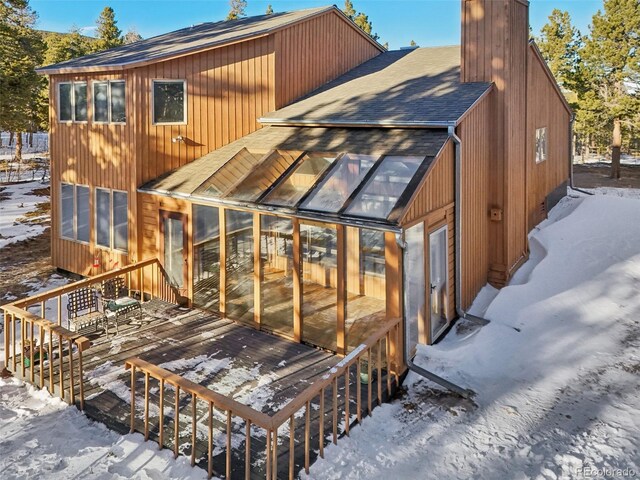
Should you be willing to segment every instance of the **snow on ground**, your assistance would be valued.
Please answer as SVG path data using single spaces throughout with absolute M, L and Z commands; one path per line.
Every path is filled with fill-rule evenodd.
M 6 245 L 39 235 L 47 228 L 45 224 L 49 219 L 49 214 L 35 215 L 39 204 L 48 203 L 48 198 L 31 193 L 37 189 L 46 188 L 49 184 L 36 181 L 29 182 L 0 185 L 0 198 L 4 197 L 0 203 L 0 249 Z
M 111 479 L 206 479 L 206 472 L 198 468 L 191 468 L 188 457 L 180 457 L 174 461 L 172 452 L 166 449 L 159 452 L 155 442 L 144 442 L 142 434 L 136 434 L 121 436 L 107 429 L 104 425 L 90 421 L 76 409 L 58 399 L 52 398 L 44 391 L 39 391 L 15 379 L 0 380 L 0 476 L 5 480 L 29 478 L 66 479 L 74 478 Z
M 475 405 L 446 394 L 413 373 L 407 377 L 408 391 L 404 399 L 380 408 L 336 448 L 332 446 L 325 450 L 326 460 L 313 464 L 309 479 L 368 478 L 583 478 L 587 472 L 608 478 L 632 472 L 640 476 L 640 262 L 640 200 L 604 195 L 565 198 L 531 235 L 532 256 L 511 284 L 498 293 L 486 288 L 474 306 L 476 312 L 484 311 L 491 323 L 481 328 L 463 320 L 437 346 L 419 347 L 416 363 L 476 392 Z
M 597 163 L 610 164 L 612 159 L 593 153 L 587 157 L 583 159 L 583 157 L 577 154 L 574 159 L 574 163 L 578 164 L 583 163 Z M 621 154 L 621 164 L 626 165 L 640 165 L 640 157 L 636 157 L 631 155 L 625 154 Z

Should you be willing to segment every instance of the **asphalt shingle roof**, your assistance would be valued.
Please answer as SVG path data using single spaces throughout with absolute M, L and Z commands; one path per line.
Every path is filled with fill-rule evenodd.
M 366 62 L 293 104 L 265 115 L 259 120 L 265 124 L 306 125 L 338 125 L 351 126 L 358 125 L 413 126 L 455 123 L 491 87 L 491 83 L 460 83 L 460 46 L 448 46 L 386 52 Z
M 46 73 L 61 71 L 72 71 L 79 68 L 97 70 L 130 66 L 141 62 L 158 61 L 173 57 L 191 51 L 195 51 L 264 34 L 292 23 L 332 10 L 338 10 L 335 6 L 320 7 L 244 18 L 232 21 L 224 21 L 203 23 L 164 34 L 112 49 L 88 55 L 67 61 L 39 68 L 37 72 Z

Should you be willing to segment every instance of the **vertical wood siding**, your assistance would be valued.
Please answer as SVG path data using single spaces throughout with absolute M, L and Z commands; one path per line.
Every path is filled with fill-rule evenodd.
M 52 189 L 52 257 L 54 266 L 85 275 L 96 274 L 114 264 L 122 265 L 149 257 L 145 235 L 151 235 L 150 231 L 141 229 L 142 222 L 138 222 L 138 207 L 148 204 L 137 200 L 136 187 L 171 170 L 178 168 L 259 128 L 259 117 L 318 87 L 379 53 L 377 48 L 334 12 L 328 13 L 285 28 L 270 35 L 155 64 L 108 74 L 53 75 L 51 79 L 50 130 Z M 129 255 L 101 250 L 95 246 L 94 205 L 95 187 L 125 190 L 129 195 Z M 59 185 L 61 181 L 91 186 L 91 243 L 87 245 L 61 239 L 59 233 Z M 187 125 L 154 125 L 151 111 L 152 79 L 184 79 L 187 83 Z M 91 80 L 124 79 L 126 83 L 127 125 L 95 124 L 92 120 L 92 97 Z M 89 121 L 84 124 L 57 123 L 57 83 L 70 80 L 88 81 Z M 105 256 L 99 269 L 91 267 L 95 254 Z M 183 136 L 184 142 L 171 142 L 177 136 Z
M 548 194 L 568 179 L 569 175 L 569 127 L 570 115 L 559 98 L 559 94 L 552 83 L 532 46 L 529 50 L 528 77 L 527 142 L 526 162 L 527 168 L 527 208 L 528 230 L 532 229 L 546 217 L 545 212 L 542 207 Z M 535 140 L 536 128 L 547 127 L 547 160 L 537 164 L 535 160 Z M 540 99 L 549 99 L 541 102 Z
M 344 73 L 356 66 L 378 55 L 381 51 L 366 39 L 336 12 L 329 12 L 324 15 L 315 17 L 275 33 L 276 63 L 276 109 L 291 103 L 302 96 Z
M 492 206 L 503 210 L 503 221 L 490 224 L 490 281 L 498 286 L 504 285 L 514 267 L 527 252 L 525 189 L 523 188 L 525 177 L 527 48 L 528 44 L 528 6 L 519 0 L 463 0 L 462 21 L 463 40 L 461 72 L 463 81 L 491 81 L 495 83 L 495 110 L 491 120 L 483 127 L 494 136 L 490 167 L 491 177 L 489 188 Z

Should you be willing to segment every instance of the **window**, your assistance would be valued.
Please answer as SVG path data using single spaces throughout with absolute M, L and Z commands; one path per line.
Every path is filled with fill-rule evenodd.
M 84 242 L 89 242 L 89 234 L 90 230 L 89 217 L 89 187 L 85 186 L 61 183 L 61 236 L 66 239 Z
M 153 123 L 158 124 L 180 124 L 186 123 L 186 81 L 182 80 L 153 80 Z
M 128 193 L 120 191 L 96 188 L 96 244 L 103 247 L 123 251 L 127 251 L 128 245 Z
M 126 119 L 125 94 L 125 83 L 122 79 L 115 81 L 102 81 L 93 83 L 93 118 L 94 122 L 107 123 L 124 123 Z
M 535 159 L 536 163 L 541 163 L 547 159 L 547 127 L 536 128 L 536 139 L 535 137 L 536 145 L 536 155 Z
M 87 121 L 87 86 L 86 82 L 66 82 L 59 84 L 58 88 L 59 110 L 59 120 L 67 122 L 83 122 Z

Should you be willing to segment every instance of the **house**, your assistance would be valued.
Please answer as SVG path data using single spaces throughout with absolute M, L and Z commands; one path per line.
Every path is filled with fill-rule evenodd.
M 196 26 L 104 52 L 39 69 L 51 78 L 51 138 L 53 221 L 52 249 L 54 266 L 87 276 L 150 257 L 159 257 L 186 303 L 214 310 L 236 320 L 341 353 L 347 352 L 377 321 L 404 315 L 413 328 L 413 342 L 431 343 L 467 308 L 485 283 L 503 287 L 528 254 L 527 234 L 564 193 L 569 171 L 570 110 L 534 43 L 528 40 L 528 2 L 519 0 L 462 0 L 462 47 L 425 48 L 388 52 L 354 26 L 335 6 Z

